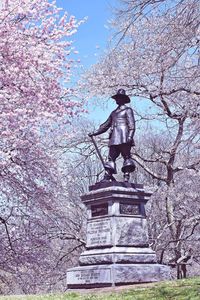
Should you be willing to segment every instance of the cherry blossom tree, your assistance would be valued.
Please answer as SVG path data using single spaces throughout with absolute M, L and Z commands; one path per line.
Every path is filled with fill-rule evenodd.
M 199 15 L 200 3 L 196 0 L 171 1 L 167 0 L 136 0 L 132 1 L 122 0 L 121 4 L 116 13 L 116 18 L 113 22 L 116 34 L 113 40 L 113 45 L 101 59 L 84 76 L 80 85 L 90 96 L 109 97 L 115 93 L 118 88 L 124 88 L 130 96 L 135 96 L 135 113 L 137 117 L 136 146 L 133 152 L 133 158 L 151 177 L 158 181 L 160 186 L 165 186 L 162 200 L 162 204 L 165 208 L 165 225 L 159 228 L 160 232 L 169 230 L 168 238 L 174 242 L 170 253 L 178 267 L 178 262 L 181 261 L 183 246 L 181 238 L 177 233 L 177 229 L 180 224 L 176 208 L 180 199 L 179 178 L 183 179 L 183 175 L 190 176 L 194 173 L 199 177 L 199 167 L 200 163 L 199 156 L 200 139 L 199 132 L 200 100 L 199 69 Z M 150 143 L 146 143 L 147 150 L 139 143 L 139 136 L 147 126 L 147 122 L 150 129 L 146 138 Z M 194 220 L 195 231 L 199 223 L 199 211 Z M 190 193 L 190 202 L 194 200 L 196 194 Z M 173 189 L 177 189 L 177 197 L 172 196 Z M 157 133 L 160 143 L 155 142 Z M 164 142 L 159 137 L 164 136 Z M 184 231 L 179 230 L 180 235 Z
M 73 135 L 73 131 L 69 130 L 71 120 L 83 110 L 81 101 L 77 101 L 77 95 L 71 87 L 70 80 L 76 67 L 75 52 L 72 43 L 72 36 L 77 30 L 81 22 L 77 22 L 74 16 L 70 16 L 57 7 L 55 1 L 40 0 L 8 0 L 1 1 L 0 12 L 0 187 L 1 191 L 0 200 L 0 233 L 1 237 L 0 288 L 0 293 L 12 293 L 16 292 L 33 293 L 44 290 L 52 289 L 64 280 L 67 264 L 74 262 L 76 252 L 85 243 L 79 237 L 82 227 L 83 218 L 81 214 L 82 208 L 78 200 L 78 193 L 74 190 L 73 198 L 71 194 L 72 187 L 63 175 L 54 142 L 57 136 L 61 133 L 63 139 Z
M 79 24 L 74 17 L 68 17 L 66 12 L 60 17 L 61 10 L 55 6 L 55 2 L 41 1 L 17 1 L 8 1 L 3 2 L 0 12 L 0 35 L 1 39 L 0 48 L 1 52 L 0 59 L 1 66 L 0 73 L 0 130 L 1 142 L 0 163 L 4 165 L 17 148 L 23 147 L 23 136 L 27 131 L 36 132 L 46 125 L 51 126 L 60 117 L 64 116 L 65 122 L 79 110 L 81 103 L 72 100 L 76 97 L 68 86 L 71 75 L 71 68 L 74 60 L 69 56 L 74 51 L 72 46 L 71 37 L 76 31 Z
M 83 208 L 79 199 L 79 192 L 75 187 L 75 181 L 65 176 L 67 170 L 58 169 L 58 159 L 43 150 L 37 142 L 32 147 L 21 149 L 18 153 L 15 163 L 11 162 L 9 168 L 7 165 L 7 173 L 3 173 L 3 179 L 0 185 L 1 191 L 0 211 L 1 211 L 0 227 L 1 235 L 1 260 L 0 264 L 2 293 L 35 293 L 43 291 L 51 291 L 57 289 L 62 290 L 66 289 L 65 278 L 66 269 L 71 265 L 76 263 L 76 258 L 84 241 L 82 237 L 84 219 Z

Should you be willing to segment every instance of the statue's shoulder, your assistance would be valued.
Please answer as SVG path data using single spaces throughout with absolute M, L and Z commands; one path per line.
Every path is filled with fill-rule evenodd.
M 128 111 L 133 111 L 133 109 L 131 107 L 127 106 L 125 106 L 125 110 Z

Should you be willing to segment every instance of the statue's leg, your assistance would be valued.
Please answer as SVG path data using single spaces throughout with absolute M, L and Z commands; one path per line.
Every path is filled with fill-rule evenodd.
M 124 181 L 127 182 L 129 181 L 130 177 L 130 173 L 134 171 L 135 169 L 135 164 L 132 158 L 131 157 L 131 145 L 129 144 L 121 144 L 121 153 L 124 160 L 123 167 L 122 166 L 122 171 L 124 174 Z
M 127 173 L 124 173 L 124 182 L 129 182 L 130 177 L 130 173 L 129 172 L 125 172 Z
M 114 145 L 109 147 L 109 151 L 108 160 L 105 164 L 105 172 L 104 176 L 103 181 L 116 181 L 116 180 L 113 175 L 117 173 L 116 169 L 116 165 L 115 163 L 116 159 L 119 155 L 120 154 L 120 150 L 118 146 L 117 148 L 118 145 Z
M 109 147 L 108 161 L 110 161 L 115 162 L 117 158 L 120 154 L 120 149 L 119 145 L 113 145 Z

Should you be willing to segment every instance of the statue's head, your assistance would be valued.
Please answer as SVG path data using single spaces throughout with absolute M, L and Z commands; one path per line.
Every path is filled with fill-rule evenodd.
M 115 99 L 117 104 L 121 104 L 130 103 L 131 100 L 130 100 L 129 96 L 127 96 L 125 91 L 124 89 L 120 89 L 116 92 L 118 93 L 111 97 L 111 98 Z

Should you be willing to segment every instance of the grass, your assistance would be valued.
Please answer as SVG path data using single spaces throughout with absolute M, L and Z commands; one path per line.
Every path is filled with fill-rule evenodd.
M 35 295 L 4 296 L 0 296 L 0 300 L 200 300 L 200 277 L 193 278 L 173 281 L 169 281 L 155 284 L 148 287 L 138 287 L 129 286 L 122 290 L 117 288 L 108 290 L 109 289 L 103 290 L 103 289 L 92 291 L 92 290 L 87 293 L 75 292 L 68 292 L 64 294 Z

